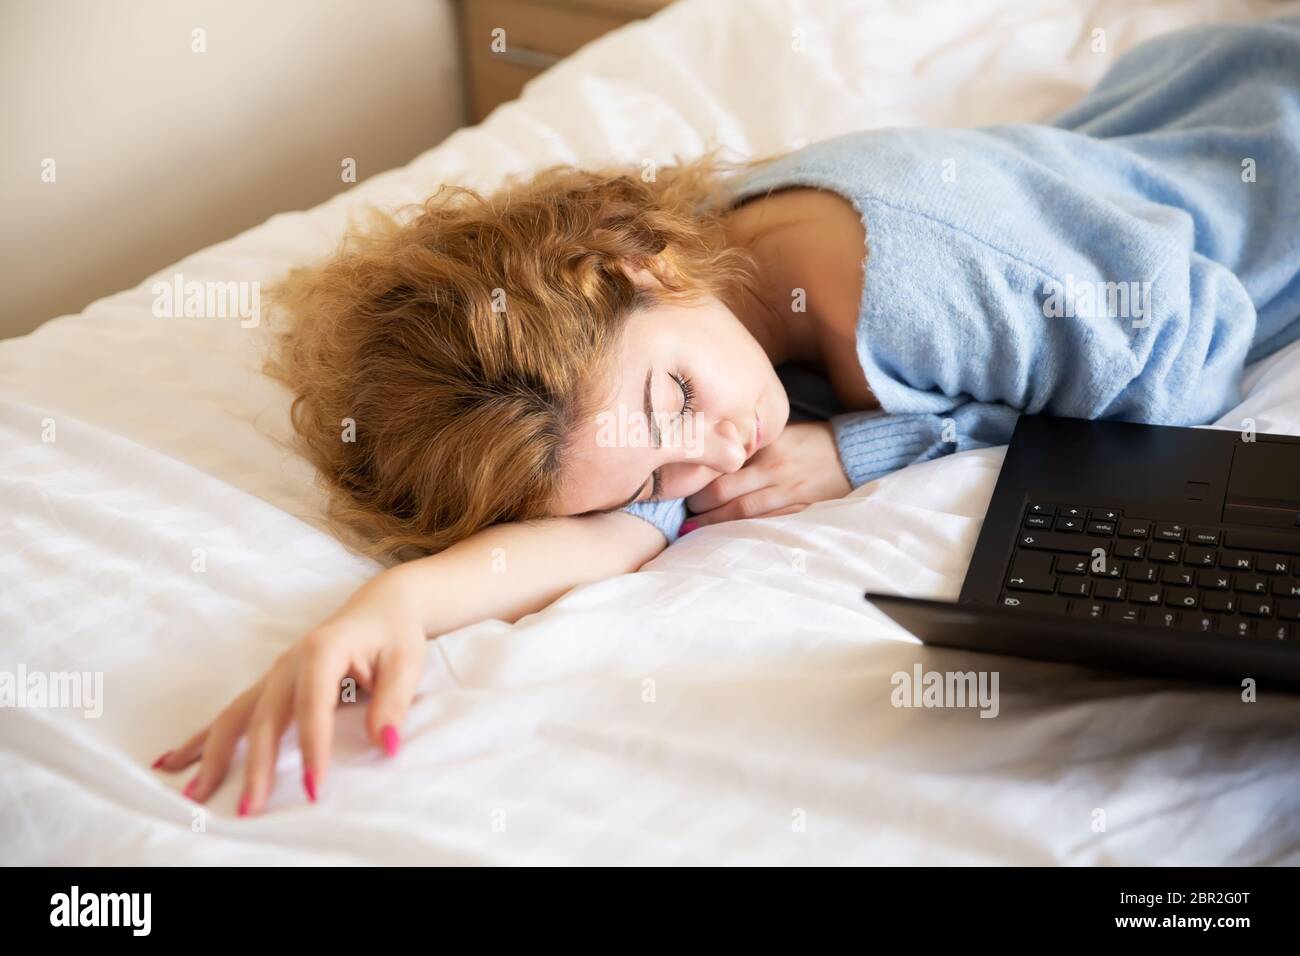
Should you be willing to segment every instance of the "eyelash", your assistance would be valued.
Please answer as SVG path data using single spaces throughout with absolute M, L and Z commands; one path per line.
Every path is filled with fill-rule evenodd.
M 682 391 L 683 395 L 683 406 L 678 418 L 684 418 L 694 410 L 695 387 L 693 382 L 689 377 L 675 373 L 669 373 Z M 660 498 L 662 491 L 662 478 L 661 469 L 656 469 L 652 475 L 652 493 L 648 501 L 657 502 Z
M 685 376 L 674 373 L 670 373 L 671 377 L 675 380 L 683 392 L 684 400 L 683 407 L 679 417 L 684 417 L 692 412 L 694 408 L 695 387 L 691 379 Z

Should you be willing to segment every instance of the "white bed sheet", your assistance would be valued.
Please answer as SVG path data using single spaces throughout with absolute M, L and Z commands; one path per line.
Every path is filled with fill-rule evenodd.
M 154 279 L 272 281 L 292 265 L 328 252 L 359 205 L 419 200 L 444 180 L 479 183 L 552 162 L 695 155 L 712 135 L 746 154 L 787 148 L 859 127 L 916 123 L 968 125 L 1040 118 L 1076 99 L 1118 54 L 1143 38 L 1189 23 L 1298 11 L 1300 5 L 1238 2 L 998 2 L 941 4 L 684 0 L 652 19 L 603 38 L 534 82 L 522 98 L 410 163 L 305 213 L 282 215 L 0 350 L 0 670 L 102 671 L 105 706 L 98 720 L 48 708 L 0 710 L 0 861 L 7 863 L 1059 863 L 1300 863 L 1300 700 L 1270 697 L 1244 705 L 1236 692 L 921 647 L 859 600 L 863 588 L 949 598 L 957 594 L 1003 452 L 986 449 L 911 468 L 796 516 L 701 529 L 636 573 L 583 588 L 514 626 L 489 621 L 431 641 L 426 675 L 394 762 L 366 746 L 358 707 L 340 713 L 335 765 L 319 805 L 304 804 L 293 735 L 282 750 L 268 814 L 237 819 L 238 773 L 210 800 L 200 833 L 179 777 L 150 771 L 150 760 L 203 723 L 376 569 L 323 532 L 310 467 L 288 450 L 287 395 L 256 372 L 265 336 L 232 320 L 152 318 Z M 890 676 L 920 661 L 927 670 L 998 669 L 1001 715 L 891 707 Z M 1300 349 L 1293 347 L 1251 370 L 1249 398 L 1220 424 L 1300 434 Z M 1107 52 L 1092 52 L 1095 27 L 1106 30 Z

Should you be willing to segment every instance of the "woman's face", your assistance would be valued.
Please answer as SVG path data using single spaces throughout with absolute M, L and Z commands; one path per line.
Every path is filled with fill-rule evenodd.
M 634 501 L 683 498 L 697 492 L 720 475 L 737 471 L 758 449 L 771 443 L 785 427 L 789 416 L 788 397 L 767 354 L 734 313 L 718 299 L 712 297 L 687 304 L 665 303 L 629 316 L 614 365 L 612 393 L 604 396 L 595 418 L 572 436 L 555 514 L 570 515 L 617 510 Z M 639 272 L 635 281 L 654 284 L 648 273 Z

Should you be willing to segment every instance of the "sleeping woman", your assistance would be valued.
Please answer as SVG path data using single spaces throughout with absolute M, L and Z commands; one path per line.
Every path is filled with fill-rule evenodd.
M 292 273 L 278 291 L 285 324 L 270 369 L 294 391 L 292 425 L 330 492 L 334 522 L 376 554 L 406 560 L 379 574 L 286 652 L 208 726 L 154 764 L 172 773 L 199 764 L 184 793 L 205 801 L 230 772 L 239 740 L 247 738 L 239 814 L 258 814 L 268 801 L 281 736 L 297 724 L 306 797 L 314 801 L 326 779 L 340 681 L 349 675 L 370 692 L 366 728 L 375 745 L 394 755 L 431 638 L 488 618 L 516 621 L 583 583 L 635 571 L 680 536 L 715 522 L 791 514 L 916 461 L 1008 440 L 1018 412 L 1189 425 L 1211 422 L 1238 402 L 1242 367 L 1300 338 L 1300 20 L 1182 30 L 1129 51 L 1082 101 L 1047 124 L 963 129 L 884 129 L 851 133 L 747 164 L 725 164 L 711 154 L 691 163 L 593 170 L 553 167 L 487 195 L 444 186 L 412 217 L 382 221 L 321 265 Z

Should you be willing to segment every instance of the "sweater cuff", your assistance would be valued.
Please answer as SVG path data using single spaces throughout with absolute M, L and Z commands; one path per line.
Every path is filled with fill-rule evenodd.
M 685 499 L 678 498 L 652 502 L 644 501 L 625 506 L 622 510 L 641 518 L 658 528 L 664 535 L 669 545 L 674 543 L 680 535 L 680 530 L 687 517 L 687 510 Z
M 833 416 L 830 420 L 844 471 L 854 489 L 888 473 L 920 460 L 926 460 L 940 453 L 940 416 L 924 413 L 893 415 L 874 411 L 849 413 Z

